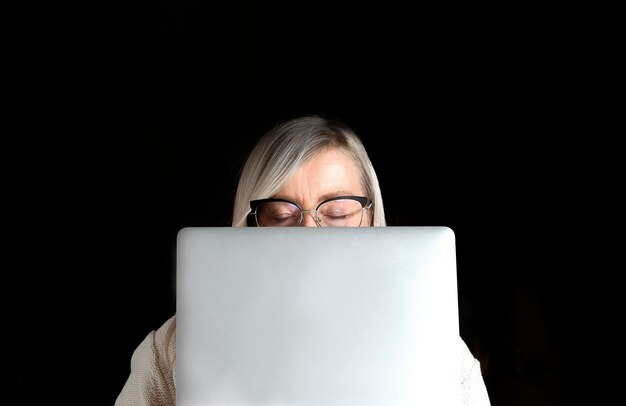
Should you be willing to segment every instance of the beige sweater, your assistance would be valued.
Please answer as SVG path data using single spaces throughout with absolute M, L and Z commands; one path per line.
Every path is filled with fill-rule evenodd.
M 132 354 L 130 374 L 116 401 L 115 406 L 171 405 L 176 405 L 175 366 L 176 334 L 176 316 L 173 316 L 158 329 L 149 333 Z M 490 402 L 481 372 L 479 363 L 471 353 L 464 341 L 459 339 L 463 354 L 461 367 L 462 375 L 463 401 L 462 406 L 490 406 Z

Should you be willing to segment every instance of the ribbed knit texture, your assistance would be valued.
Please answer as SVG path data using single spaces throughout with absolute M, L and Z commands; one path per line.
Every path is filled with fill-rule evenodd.
M 176 405 L 175 368 L 176 334 L 176 316 L 173 316 L 158 329 L 149 333 L 134 352 L 131 361 L 131 372 L 120 394 L 116 400 L 115 406 L 172 406 Z M 462 387 L 462 406 L 491 406 L 488 394 L 481 372 L 479 361 L 472 354 L 464 341 L 459 336 L 459 341 L 462 348 L 462 361 L 461 365 L 462 379 L 460 383 Z
M 122 390 L 115 403 L 116 406 L 171 405 L 176 405 L 175 370 L 176 336 L 176 319 L 173 315 L 158 329 L 149 333 L 136 349 L 131 357 L 131 372 Z

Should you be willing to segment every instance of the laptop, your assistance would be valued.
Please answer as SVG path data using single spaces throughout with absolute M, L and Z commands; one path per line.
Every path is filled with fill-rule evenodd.
M 448 227 L 388 227 L 318 228 L 300 227 L 278 228 L 190 227 L 180 229 L 177 238 L 177 343 L 176 372 L 177 402 L 179 406 L 210 405 L 312 405 L 455 405 L 461 402 L 461 379 L 455 243 L 455 233 Z

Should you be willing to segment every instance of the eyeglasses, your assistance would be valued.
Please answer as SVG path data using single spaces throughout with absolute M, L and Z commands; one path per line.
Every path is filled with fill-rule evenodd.
M 264 227 L 289 227 L 300 226 L 304 219 L 304 213 L 310 213 L 318 227 L 358 227 L 362 224 L 363 212 L 369 210 L 373 203 L 369 198 L 361 196 L 337 196 L 321 202 L 314 210 L 304 210 L 295 203 L 286 199 L 274 198 L 254 200 L 250 202 L 251 211 L 249 215 L 254 217 L 257 226 Z

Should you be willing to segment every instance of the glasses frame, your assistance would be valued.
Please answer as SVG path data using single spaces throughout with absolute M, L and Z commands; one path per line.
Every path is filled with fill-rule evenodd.
M 248 226 L 254 226 L 261 227 L 258 222 L 257 215 L 257 209 L 261 204 L 269 202 L 283 202 L 292 204 L 300 210 L 301 215 L 300 220 L 296 226 L 300 226 L 303 222 L 305 213 L 311 213 L 315 222 L 318 227 L 322 227 L 321 223 L 321 219 L 317 216 L 317 212 L 322 205 L 328 202 L 336 200 L 354 200 L 359 202 L 362 206 L 360 227 L 362 220 L 363 211 L 369 210 L 373 204 L 373 201 L 367 197 L 363 196 L 335 196 L 319 203 L 315 209 L 305 210 L 299 205 L 291 200 L 280 198 L 271 198 L 251 200 L 250 205 L 251 211 L 248 215 Z

